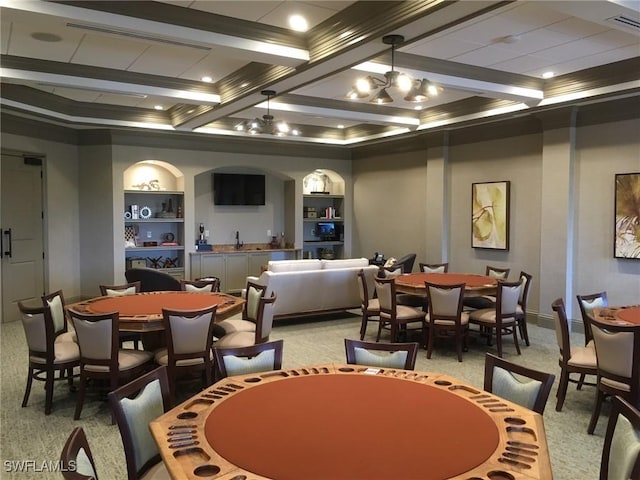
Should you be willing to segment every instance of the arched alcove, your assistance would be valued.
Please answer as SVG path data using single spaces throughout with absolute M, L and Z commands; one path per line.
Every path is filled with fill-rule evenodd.
M 167 162 L 156 160 L 143 160 L 132 165 L 123 172 L 124 199 L 124 232 L 125 268 L 148 267 L 160 269 L 178 278 L 185 278 L 185 254 L 184 205 L 184 176 L 178 168 Z

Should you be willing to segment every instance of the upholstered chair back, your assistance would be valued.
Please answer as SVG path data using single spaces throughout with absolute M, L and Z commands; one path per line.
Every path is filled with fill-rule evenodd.
M 168 315 L 168 320 L 171 326 L 171 335 L 174 353 L 178 355 L 204 351 L 207 349 L 208 337 L 215 312 L 210 311 L 199 315 L 191 317 L 176 315 Z
M 64 299 L 61 291 L 52 293 L 48 296 L 43 297 L 44 304 L 49 307 L 53 321 L 54 331 L 57 334 L 66 331 L 66 320 L 64 306 Z
M 266 287 L 261 285 L 248 282 L 246 289 L 246 301 L 243 314 L 243 319 L 256 322 L 258 315 L 260 299 L 263 298 L 266 292 Z
M 628 402 L 616 395 L 613 399 L 602 454 L 599 480 L 624 480 L 640 478 L 640 411 Z
M 395 284 L 393 278 L 389 279 L 385 278 L 385 279 L 376 278 L 375 285 L 377 295 L 380 305 L 381 312 L 380 313 L 381 317 L 389 318 L 391 312 L 395 307 Z
M 510 268 L 504 268 L 493 267 L 488 265 L 486 266 L 485 275 L 497 279 L 506 280 L 510 272 Z
M 439 288 L 432 285 L 428 285 L 429 291 L 429 302 L 430 308 L 429 312 L 436 316 L 440 315 L 447 316 L 456 316 L 458 313 L 460 305 L 460 299 L 464 293 L 464 287 L 458 287 L 450 289 Z
M 554 301 L 552 305 L 556 337 L 558 347 L 562 358 L 568 361 L 571 357 L 571 350 L 569 334 L 569 327 L 563 300 L 561 298 Z
M 421 272 L 426 273 L 448 273 L 448 263 L 437 264 L 433 264 L 419 263 L 419 267 Z
M 522 285 L 519 283 L 516 285 L 507 284 L 499 282 L 498 287 L 501 293 L 501 298 L 500 311 L 502 316 L 514 314 L 517 312 L 518 302 Z
M 345 350 L 347 363 L 375 367 L 404 369 L 409 370 L 414 370 L 417 352 L 419 347 L 418 343 L 413 342 L 409 343 L 385 343 L 360 341 L 349 339 L 345 339 Z
M 259 299 L 258 314 L 258 319 L 261 320 L 257 323 L 256 336 L 256 343 L 262 343 L 268 341 L 270 335 L 272 331 L 274 315 L 274 303 L 277 297 L 276 293 L 273 291 L 271 297 L 263 297 Z
M 223 378 L 228 376 L 243 375 L 282 369 L 282 364 L 283 348 L 284 340 L 277 340 L 277 341 L 261 343 L 246 347 L 234 348 L 219 348 L 214 350 L 216 362 Z
M 623 377 L 630 378 L 632 374 L 634 355 L 634 333 L 628 332 L 610 332 L 594 325 L 593 333 L 598 361 L 598 365 L 599 371 Z
M 51 323 L 51 329 L 53 334 L 52 321 L 50 314 L 50 309 L 46 307 L 42 307 L 29 313 L 22 311 L 21 315 L 22 319 L 22 323 L 24 330 L 28 347 L 31 352 L 46 352 L 48 347 L 47 342 L 47 332 L 46 323 L 47 321 Z M 47 319 L 44 317 L 46 316 L 50 317 Z
M 111 359 L 113 354 L 113 337 L 114 321 L 117 321 L 118 314 L 114 312 L 113 317 L 105 317 L 94 321 L 84 318 L 80 318 L 71 311 L 71 316 L 75 327 L 81 354 L 85 362 L 89 362 L 93 360 L 98 360 L 107 361 Z M 95 368 L 90 365 L 84 367 L 89 370 Z M 116 323 L 115 328 L 118 328 Z

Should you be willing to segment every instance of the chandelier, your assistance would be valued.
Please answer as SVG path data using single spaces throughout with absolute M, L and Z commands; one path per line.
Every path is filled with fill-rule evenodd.
M 352 89 L 347 96 L 350 99 L 360 99 L 367 98 L 375 90 L 380 89 L 376 94 L 371 97 L 369 101 L 376 104 L 386 104 L 394 101 L 386 89 L 391 88 L 395 88 L 404 93 L 404 100 L 410 102 L 422 102 L 427 100 L 431 97 L 438 95 L 443 89 L 426 79 L 415 79 L 406 74 L 398 72 L 394 69 L 395 59 L 395 51 L 398 45 L 402 44 L 405 41 L 403 35 L 385 35 L 382 39 L 384 44 L 391 45 L 391 71 L 387 71 L 382 78 L 370 75 L 364 78 L 358 79 Z
M 246 120 L 236 125 L 235 129 L 238 131 L 245 131 L 251 134 L 269 134 L 278 136 L 299 135 L 299 130 L 292 128 L 284 121 L 275 121 L 274 116 L 270 114 L 270 98 L 276 95 L 275 90 L 262 90 L 261 94 L 267 97 L 267 114 L 263 115 L 262 118 L 256 118 L 252 120 Z

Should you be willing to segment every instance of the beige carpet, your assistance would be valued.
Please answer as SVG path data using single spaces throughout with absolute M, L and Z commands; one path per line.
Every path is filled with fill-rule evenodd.
M 61 478 L 61 474 L 46 472 L 46 462 L 57 462 L 63 444 L 74 426 L 81 425 L 86 431 L 101 479 L 126 479 L 126 470 L 118 428 L 110 424 L 106 402 L 94 396 L 87 397 L 80 421 L 74 421 L 75 393 L 70 393 L 64 382 L 57 382 L 55 389 L 53 411 L 50 416 L 44 416 L 44 390 L 41 383 L 34 384 L 28 407 L 20 408 L 25 385 L 27 352 L 21 323 L 1 324 L 1 334 L 0 449 L 2 468 L 0 475 L 1 479 Z M 597 480 L 608 408 L 606 404 L 594 436 L 588 435 L 586 430 L 595 396 L 593 387 L 585 387 L 579 392 L 570 384 L 563 411 L 559 413 L 554 410 L 557 379 L 544 415 L 555 480 Z M 344 361 L 344 337 L 357 338 L 360 320 L 357 315 L 345 315 L 278 323 L 271 338 L 285 340 L 284 368 Z M 445 343 L 437 346 L 431 360 L 427 360 L 424 350 L 419 351 L 416 369 L 449 374 L 482 388 L 484 351 L 494 351 L 483 342 L 472 338 L 469 350 L 464 355 L 462 364 L 457 361 L 453 345 Z M 559 375 L 554 331 L 531 325 L 530 330 L 532 347 L 523 347 L 521 357 L 517 356 L 511 342 L 506 341 L 504 357 L 510 360 Z M 7 472 L 9 466 L 20 460 L 29 460 L 42 472 Z M 375 340 L 375 324 L 371 322 L 366 339 Z M 578 346 L 584 339 L 576 334 L 572 340 Z M 191 394 L 185 391 L 182 396 Z

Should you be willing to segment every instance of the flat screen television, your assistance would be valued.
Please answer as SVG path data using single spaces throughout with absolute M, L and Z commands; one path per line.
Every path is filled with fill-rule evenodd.
M 213 189 L 214 205 L 265 205 L 265 175 L 252 174 L 213 173 Z
M 334 222 L 318 222 L 316 225 L 316 235 L 324 240 L 334 240 L 336 237 L 336 227 Z

